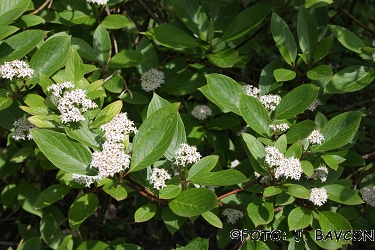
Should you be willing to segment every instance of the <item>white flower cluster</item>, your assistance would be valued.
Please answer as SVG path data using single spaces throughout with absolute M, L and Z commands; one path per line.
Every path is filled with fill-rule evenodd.
M 25 140 L 27 136 L 28 141 L 32 139 L 32 136 L 30 132 L 30 129 L 37 128 L 36 126 L 32 124 L 25 118 L 21 118 L 16 121 L 13 124 L 15 128 L 12 138 L 18 141 L 21 140 Z
M 74 174 L 73 172 L 72 177 L 72 179 L 78 183 L 87 186 L 85 187 L 89 187 L 92 183 L 99 181 L 104 178 L 100 175 L 94 176 L 90 176 L 78 174 Z
M 227 221 L 228 223 L 235 224 L 235 223 L 238 219 L 243 217 L 244 215 L 245 214 L 241 211 L 235 209 L 227 208 L 223 210 L 223 215 L 227 217 Z
M 274 95 L 270 94 L 266 95 L 260 95 L 260 93 L 261 91 L 257 88 L 251 85 L 247 85 L 249 84 L 242 86 L 247 95 L 255 97 L 263 104 L 268 111 L 274 111 L 281 100 L 281 97 L 278 95 Z
M 234 168 L 238 166 L 240 163 L 237 159 L 233 161 L 230 163 L 230 168 Z
M 89 3 L 95 3 L 99 5 L 103 5 L 107 4 L 109 0 L 85 0 Z
M 320 105 L 322 105 L 321 101 L 317 98 L 318 99 L 315 99 L 308 109 L 311 111 L 313 111 Z
M 153 68 L 143 74 L 140 79 L 142 88 L 144 90 L 147 92 L 152 91 L 156 89 L 162 85 L 165 81 L 164 80 L 164 74 L 163 72 Z
M 317 130 L 315 130 L 308 136 L 307 140 L 308 140 L 310 144 L 317 144 L 321 145 L 322 141 L 326 140 L 325 139 L 323 135 Z
M 197 152 L 197 148 L 194 146 L 189 146 L 188 144 L 184 143 L 182 143 L 179 147 L 175 155 L 175 160 L 174 164 L 182 166 L 184 166 L 188 163 L 194 163 L 200 160 L 201 156 L 199 152 Z
M 34 73 L 34 70 L 30 68 L 28 64 L 26 62 L 19 60 L 14 60 L 10 62 L 5 62 L 4 64 L 0 66 L 0 74 L 2 78 L 6 78 L 11 80 L 15 77 L 19 79 L 25 79 L 23 78 L 27 77 L 31 78 Z
M 154 188 L 155 188 L 158 190 L 162 189 L 166 186 L 165 182 L 167 179 L 171 179 L 171 177 L 165 169 L 159 168 L 153 168 L 152 172 L 150 175 L 150 183 L 153 184 L 154 184 Z
M 362 188 L 360 192 L 361 192 L 363 200 L 368 204 L 373 207 L 375 207 L 375 186 L 374 186 L 370 188 Z
M 70 82 L 65 82 L 60 84 L 53 84 L 46 89 L 49 91 L 53 91 L 52 94 L 58 98 L 58 104 L 57 108 L 58 108 L 61 114 L 60 118 L 62 123 L 75 122 L 80 121 L 85 119 L 82 114 L 82 113 L 87 111 L 89 109 L 94 109 L 98 105 L 91 100 L 86 98 L 86 90 L 79 89 L 75 89 L 70 91 L 65 91 L 61 97 L 62 89 L 69 89 L 75 86 Z
M 320 182 L 325 182 L 327 178 L 328 173 L 328 169 L 325 164 L 322 164 L 321 166 L 315 169 L 313 175 L 312 174 L 311 178 L 315 179 L 315 180 L 319 178 L 322 181 Z
M 257 98 L 260 93 L 260 90 L 252 85 L 246 84 L 247 85 L 243 85 L 242 87 L 246 93 L 247 95 L 252 96 Z
M 270 124 L 269 127 L 273 132 L 279 134 L 284 132 L 289 129 L 289 125 L 286 123 L 282 123 L 280 124 Z
M 206 188 L 212 191 L 213 192 L 215 192 L 215 189 L 219 187 L 217 186 L 207 186 L 207 187 L 204 185 L 192 184 L 197 188 Z
M 266 185 L 270 185 L 271 183 L 271 177 L 269 176 L 265 176 L 260 179 L 260 183 Z M 260 174 L 256 172 L 254 172 L 255 177 L 258 178 L 260 177 Z
M 312 188 L 311 191 L 310 197 L 309 199 L 314 205 L 321 206 L 325 203 L 327 202 L 328 196 L 327 192 L 325 188 Z
M 207 117 L 212 115 L 212 110 L 206 105 L 198 105 L 194 107 L 191 113 L 194 117 L 200 120 L 204 120 L 208 118 Z
M 99 128 L 105 132 L 104 136 L 107 140 L 108 141 L 122 143 L 128 134 L 132 133 L 136 134 L 138 132 L 136 127 L 134 126 L 134 122 L 128 119 L 126 113 L 120 113 L 115 116 L 109 123 L 104 124 Z
M 272 146 L 268 146 L 265 148 L 267 155 L 266 153 L 265 159 L 266 163 L 270 165 L 271 167 L 275 167 L 275 177 L 278 178 L 284 176 L 287 178 L 296 179 L 294 180 L 299 180 L 303 172 L 300 161 L 296 158 L 294 157 L 288 158 L 284 158 L 284 156 L 276 147 Z

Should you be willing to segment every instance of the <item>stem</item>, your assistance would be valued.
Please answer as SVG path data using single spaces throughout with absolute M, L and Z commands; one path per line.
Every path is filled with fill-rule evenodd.
M 259 182 L 262 177 L 263 176 L 261 176 L 257 178 L 256 181 L 253 182 L 245 186 L 231 191 L 225 194 L 218 197 L 217 199 L 218 201 L 224 198 L 233 194 L 235 194 L 242 191 L 247 189 L 251 187 L 255 184 Z
M 49 2 L 52 2 L 52 0 L 46 0 L 40 7 L 33 11 L 34 12 L 29 13 L 29 15 L 34 15 L 38 13 L 42 10 L 47 6 Z

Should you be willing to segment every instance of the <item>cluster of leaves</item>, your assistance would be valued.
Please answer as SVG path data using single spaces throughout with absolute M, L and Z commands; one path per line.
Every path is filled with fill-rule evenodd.
M 375 225 L 375 209 L 365 204 L 359 194 L 360 188 L 369 187 L 374 181 L 371 148 L 375 136 L 366 130 L 372 127 L 374 105 L 366 92 L 375 78 L 373 63 L 374 48 L 368 35 L 375 32 L 341 7 L 340 1 L 318 0 L 294 1 L 212 1 L 175 0 L 156 3 L 145 1 L 109 0 L 105 6 L 81 0 L 41 1 L 21 0 L 0 0 L 0 64 L 17 59 L 27 61 L 35 72 L 30 79 L 1 79 L 0 98 L 0 122 L 4 140 L 0 160 L 2 223 L 11 219 L 18 220 L 17 249 L 41 249 L 46 245 L 54 249 L 142 249 L 121 239 L 108 239 L 105 233 L 98 235 L 100 226 L 107 220 L 111 205 L 127 203 L 133 198 L 134 221 L 138 223 L 161 218 L 170 234 L 176 234 L 189 221 L 194 223 L 200 216 L 210 224 L 208 228 L 218 228 L 215 239 L 195 238 L 185 246 L 173 245 L 177 249 L 208 249 L 209 244 L 219 248 L 236 245 L 245 249 L 274 249 L 278 245 L 289 245 L 289 249 L 338 249 L 354 242 L 345 240 L 317 240 L 314 233 L 344 230 L 372 230 Z M 130 168 L 87 187 L 73 179 L 74 174 L 95 175 L 90 167 L 93 152 L 102 150 L 104 136 L 100 126 L 110 121 L 121 112 L 126 112 L 138 129 L 138 133 L 124 141 L 125 152 L 131 156 Z M 67 81 L 86 91 L 87 96 L 99 106 L 84 113 L 85 121 L 61 123 L 57 99 L 47 90 L 50 85 Z M 196 146 L 203 157 L 169 180 L 165 188 L 158 190 L 149 183 L 151 167 L 165 168 L 172 175 L 175 153 L 182 143 Z M 303 175 L 299 180 L 277 179 L 265 159 L 267 146 L 275 146 L 283 155 L 301 160 Z M 235 241 L 229 237 L 232 229 L 263 230 L 280 230 L 285 233 L 284 241 Z M 151 93 L 145 92 L 140 85 L 141 75 L 154 68 L 165 73 L 165 84 Z M 251 84 L 260 89 L 262 95 L 278 94 L 282 99 L 274 111 L 265 108 L 259 99 L 246 95 L 244 84 Z M 37 128 L 31 130 L 32 141 L 15 141 L 12 137 L 15 121 L 25 117 Z M 312 187 L 325 188 L 329 200 L 319 208 L 309 201 Z M 190 114 L 196 104 L 209 105 L 213 114 L 206 120 L 198 120 Z M 228 223 L 222 212 L 226 207 L 246 214 L 234 224 Z M 312 179 L 314 170 L 324 163 L 330 168 L 326 182 Z M 321 144 L 311 146 L 306 138 L 316 129 L 325 137 Z M 272 131 L 269 125 L 285 123 L 291 128 L 285 134 Z M 16 234 L 11 229 L 0 237 L 3 242 L 12 241 Z M 362 39 L 349 30 L 346 22 L 349 17 L 356 22 L 353 29 L 362 35 Z M 317 98 L 324 104 L 315 111 L 307 110 Z M 296 241 L 293 230 L 302 230 L 302 241 Z M 271 178 L 271 183 L 264 183 L 254 173 Z M 355 92 L 361 94 L 359 103 L 351 103 Z M 237 159 L 241 162 L 234 170 L 230 164 Z M 218 186 L 214 191 L 201 186 Z M 97 229 L 90 233 L 93 224 Z

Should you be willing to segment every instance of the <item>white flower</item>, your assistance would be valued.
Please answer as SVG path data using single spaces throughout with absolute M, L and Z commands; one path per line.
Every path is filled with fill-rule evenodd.
M 189 146 L 188 144 L 184 143 L 182 143 L 179 147 L 175 155 L 175 162 L 173 162 L 177 165 L 184 166 L 188 163 L 194 163 L 200 160 L 201 156 L 199 152 L 197 152 L 197 148 L 194 146 Z
M 227 208 L 223 210 L 223 215 L 227 217 L 227 221 L 228 223 L 235 224 L 235 223 L 238 219 L 243 217 L 244 215 L 245 214 L 241 211 L 235 209 Z
M 265 162 L 271 166 L 278 166 L 280 161 L 280 160 L 284 159 L 284 155 L 281 153 L 280 152 L 276 147 L 272 146 L 269 146 L 265 147 L 266 152 L 265 161 Z
M 99 5 L 103 5 L 107 4 L 109 0 L 85 0 L 89 3 L 95 3 Z
M 279 95 L 275 95 L 267 94 L 269 95 L 264 95 L 259 97 L 260 102 L 263 104 L 268 111 L 273 110 L 275 110 L 277 106 L 280 102 L 281 101 L 281 97 Z
M 154 184 L 154 188 L 155 188 L 158 190 L 162 189 L 166 186 L 165 182 L 167 179 L 171 179 L 171 177 L 165 169 L 159 168 L 153 168 L 152 172 L 150 175 L 150 183 L 153 184 Z
M 311 191 L 310 197 L 309 199 L 314 205 L 321 206 L 325 203 L 327 202 L 328 196 L 327 192 L 325 188 L 312 188 Z
M 200 120 L 204 120 L 207 119 L 208 116 L 212 115 L 212 110 L 206 105 L 198 105 L 194 107 L 191 114 L 196 118 Z
M 285 158 L 279 161 L 278 165 L 275 170 L 275 176 L 277 179 L 282 176 L 284 176 L 287 178 L 296 179 L 294 180 L 299 180 L 303 171 L 299 159 L 295 158 L 296 157 L 292 157 L 290 158 Z
M 25 138 L 26 136 L 28 140 L 32 140 L 32 136 L 30 132 L 30 129 L 37 128 L 36 126 L 32 124 L 25 118 L 21 118 L 16 121 L 13 124 L 15 128 L 12 138 L 18 141 L 21 140 L 25 140 Z
M 375 186 L 373 186 L 369 188 L 362 188 L 360 192 L 361 192 L 363 200 L 368 204 L 373 207 L 375 207 Z
M 87 186 L 85 187 L 89 187 L 92 183 L 99 181 L 106 177 L 104 177 L 100 175 L 94 176 L 90 176 L 78 174 L 74 174 L 73 172 L 72 177 L 72 179 L 78 183 Z
M 318 144 L 320 145 L 325 139 L 323 135 L 317 130 L 315 130 L 308 136 L 307 140 L 308 140 L 310 144 Z
M 240 164 L 240 163 L 237 159 L 233 161 L 230 163 L 230 168 L 234 168 Z
M 14 60 L 10 62 L 5 62 L 4 64 L 0 66 L 0 74 L 2 78 L 6 78 L 11 80 L 15 77 L 19 79 L 23 79 L 27 77 L 31 78 L 34 73 L 34 70 L 30 68 L 28 64 L 26 62 L 19 60 Z
M 119 113 L 109 122 L 103 125 L 100 126 L 101 130 L 106 131 L 104 135 L 107 140 L 108 141 L 122 143 L 128 134 L 133 133 L 135 133 L 134 134 L 138 132 L 136 127 L 134 126 L 134 122 L 128 119 L 126 113 Z
M 153 68 L 143 74 L 140 79 L 141 83 L 142 89 L 148 92 L 156 89 L 161 86 L 164 82 L 164 74 L 163 72 Z
M 47 91 L 53 91 L 52 94 L 57 97 L 61 97 L 62 91 L 64 89 L 69 89 L 74 88 L 74 84 L 70 82 L 62 82 L 64 83 L 57 84 L 53 84 L 47 87 Z
M 315 179 L 315 180 L 319 178 L 322 181 L 320 182 L 325 182 L 327 178 L 328 172 L 328 170 L 325 164 L 323 164 L 323 165 L 315 169 L 313 175 L 312 174 L 311 178 Z
M 243 85 L 242 87 L 246 93 L 247 95 L 252 96 L 257 98 L 258 96 L 259 93 L 260 95 L 260 90 L 252 85 L 246 84 L 247 85 Z
M 320 105 L 322 105 L 321 101 L 319 99 L 315 99 L 308 109 L 311 111 L 313 111 Z
M 270 124 L 269 127 L 274 133 L 282 133 L 289 129 L 289 125 L 286 123 L 283 123 L 279 124 Z

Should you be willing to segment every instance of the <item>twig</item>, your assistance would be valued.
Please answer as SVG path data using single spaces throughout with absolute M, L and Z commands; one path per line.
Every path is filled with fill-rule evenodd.
M 371 33 L 373 35 L 375 35 L 375 31 L 372 30 L 365 25 L 353 16 L 348 12 L 340 7 L 338 9 L 348 16 L 350 18 L 356 23 L 362 27 L 367 31 Z
M 53 239 L 55 235 L 56 232 L 61 225 L 67 220 L 69 219 L 67 218 L 66 218 L 60 222 L 56 227 L 51 236 L 50 239 Z
M 138 186 L 139 184 L 132 180 L 129 175 L 124 178 L 128 181 L 128 186 L 135 190 L 136 191 L 143 196 L 151 200 L 151 201 L 155 201 L 161 204 L 166 205 L 169 203 L 166 200 L 158 198 L 156 195 L 148 191 L 143 187 L 139 188 Z
M 371 167 L 371 168 L 367 170 L 356 179 L 355 182 L 354 186 L 354 190 L 356 190 L 356 188 L 359 182 L 361 182 L 363 178 L 372 173 L 373 172 L 375 172 L 375 166 Z
M 123 77 L 119 74 L 118 74 L 121 78 L 123 81 L 123 82 L 125 88 L 121 93 L 119 97 L 121 98 L 122 96 L 125 92 L 129 92 L 131 99 L 133 98 L 132 92 L 131 92 L 126 83 L 126 82 Z
M 264 178 L 261 176 L 257 178 L 257 180 L 243 187 L 233 190 L 232 191 L 218 197 L 217 199 L 218 201 L 224 198 L 233 194 L 235 194 L 242 191 L 247 189 L 249 188 L 260 181 L 261 178 Z
M 159 25 L 163 23 L 156 13 L 154 13 L 151 9 L 146 3 L 141 0 L 138 0 L 138 1 L 145 9 L 149 14 Z
M 28 14 L 30 15 L 34 15 L 38 13 L 46 7 L 44 6 L 47 6 L 49 2 L 52 2 L 52 0 L 46 0 L 39 8 Z
M 31 228 L 31 226 L 35 218 L 35 216 L 34 216 L 31 221 L 28 225 L 22 237 L 22 238 L 19 243 L 16 250 L 18 250 L 20 248 L 24 241 L 28 233 Z

